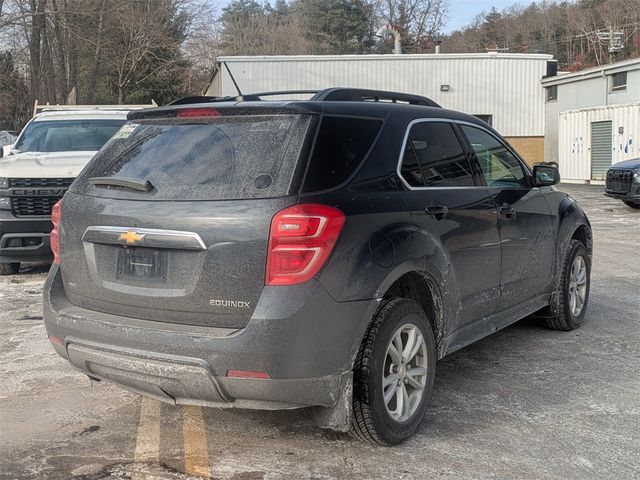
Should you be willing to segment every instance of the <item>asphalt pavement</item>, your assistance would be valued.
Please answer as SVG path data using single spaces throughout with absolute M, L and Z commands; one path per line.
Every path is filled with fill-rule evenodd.
M 17 275 L 0 278 L 0 479 L 173 479 L 206 478 L 243 480 L 284 479 L 627 479 L 640 478 L 640 213 L 602 195 L 603 186 L 561 185 L 584 205 L 595 231 L 591 298 L 584 326 L 570 333 L 547 330 L 530 317 L 438 362 L 433 402 L 416 437 L 392 449 L 364 444 L 340 434 L 317 429 L 308 411 L 278 412 L 224 411 L 198 407 L 172 406 L 131 394 L 107 383 L 93 383 L 58 357 L 48 343 L 42 321 L 41 292 L 47 269 L 44 264 L 25 268 Z

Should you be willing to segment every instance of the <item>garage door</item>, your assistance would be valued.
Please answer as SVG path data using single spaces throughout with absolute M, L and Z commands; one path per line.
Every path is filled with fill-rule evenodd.
M 591 123 L 591 179 L 604 179 L 607 171 L 612 165 L 612 121 L 604 121 L 602 122 L 595 122 Z

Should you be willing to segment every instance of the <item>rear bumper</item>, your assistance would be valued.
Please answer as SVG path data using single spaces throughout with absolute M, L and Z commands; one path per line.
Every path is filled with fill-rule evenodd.
M 640 202 L 640 184 L 633 183 L 629 191 L 625 193 L 616 192 L 605 188 L 605 195 L 612 198 L 634 202 Z
M 0 263 L 23 262 L 37 262 L 44 261 L 49 262 L 53 259 L 50 247 L 49 236 L 52 229 L 51 219 L 47 217 L 40 217 L 28 218 L 16 217 L 9 211 L 0 210 Z
M 58 266 L 54 265 L 49 273 L 44 291 L 44 319 L 49 336 L 57 337 L 60 344 L 52 343 L 57 352 L 76 368 L 93 377 L 114 382 L 128 389 L 169 403 L 202 405 L 227 408 L 282 409 L 312 406 L 333 407 L 351 378 L 352 362 L 367 324 L 366 318 L 375 303 L 370 301 L 341 303 L 333 301 L 319 283 L 308 282 L 296 293 L 305 297 L 301 308 L 291 312 L 278 295 L 282 288 L 266 289 L 261 302 L 271 308 L 257 308 L 247 328 L 238 329 L 180 325 L 111 315 L 77 307 L 69 302 L 64 292 Z M 230 370 L 267 372 L 271 379 L 228 378 L 226 373 Z M 270 310 L 273 315 L 263 315 Z

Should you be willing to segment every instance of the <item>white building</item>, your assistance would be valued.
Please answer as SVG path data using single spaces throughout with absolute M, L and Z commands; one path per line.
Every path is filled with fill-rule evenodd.
M 584 182 L 603 179 L 607 169 L 615 162 L 640 157 L 637 141 L 640 142 L 640 58 L 543 79 L 542 84 L 546 92 L 545 117 L 545 159 L 559 162 L 561 174 L 564 180 Z
M 480 117 L 504 135 L 529 163 L 543 161 L 544 129 L 544 92 L 539 83 L 545 75 L 554 73 L 556 64 L 551 55 L 496 53 L 476 54 L 367 55 L 314 56 L 220 57 L 206 95 L 236 95 L 237 91 L 229 74 L 229 70 L 243 93 L 282 90 L 318 90 L 330 87 L 341 86 L 397 91 L 427 96 L 446 108 L 462 111 Z

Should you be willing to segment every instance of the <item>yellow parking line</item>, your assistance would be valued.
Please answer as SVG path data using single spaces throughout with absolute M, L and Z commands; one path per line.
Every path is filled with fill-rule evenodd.
M 160 444 L 160 423 L 161 405 L 159 401 L 142 396 L 140 406 L 140 411 L 134 459 L 135 464 L 154 462 L 159 462 Z M 141 480 L 146 478 L 146 474 L 139 469 L 134 465 L 132 476 L 132 480 Z
M 192 475 L 197 475 L 206 477 L 210 477 L 210 470 L 208 454 L 208 447 L 206 438 L 205 427 L 202 415 L 202 411 L 201 407 L 195 406 L 183 406 L 183 429 L 184 451 L 184 463 L 185 473 Z

